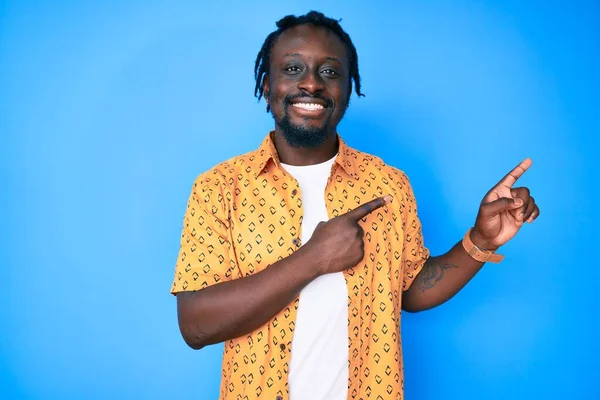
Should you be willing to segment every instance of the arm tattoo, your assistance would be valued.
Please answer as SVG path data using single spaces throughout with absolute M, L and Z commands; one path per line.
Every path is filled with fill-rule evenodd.
M 443 278 L 445 270 L 451 268 L 458 268 L 458 266 L 453 264 L 442 264 L 437 261 L 435 257 L 430 257 L 426 262 L 422 270 L 419 274 L 420 278 L 418 283 L 419 285 L 419 289 L 423 292 L 433 287 Z

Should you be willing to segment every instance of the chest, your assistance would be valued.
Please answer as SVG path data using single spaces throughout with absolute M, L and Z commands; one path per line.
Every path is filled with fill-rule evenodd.
M 390 194 L 395 198 L 391 203 L 375 211 L 359 222 L 364 230 L 365 256 L 361 263 L 346 272 L 347 280 L 372 280 L 373 273 L 383 274 L 398 282 L 403 233 L 402 196 L 386 177 L 371 173 L 356 179 L 334 168 L 327 181 L 310 187 L 310 192 L 303 196 L 303 189 L 307 190 L 306 183 L 301 184 L 289 174 L 282 170 L 267 171 L 257 179 L 240 179 L 233 184 L 230 211 L 230 232 L 240 276 L 251 275 L 288 256 L 301 247 L 308 235 L 303 235 L 303 229 L 312 230 L 324 215 L 329 219 L 341 215 L 377 197 Z M 321 190 L 320 194 L 314 190 Z

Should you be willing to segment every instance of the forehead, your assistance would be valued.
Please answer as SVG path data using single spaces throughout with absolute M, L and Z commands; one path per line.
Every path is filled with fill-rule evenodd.
M 327 57 L 333 57 L 339 59 L 346 65 L 348 64 L 348 57 L 345 45 L 337 35 L 328 29 L 323 27 L 319 27 L 309 24 L 304 24 L 288 29 L 281 34 L 275 42 L 271 51 L 271 61 L 276 62 L 282 58 L 287 54 L 297 54 L 307 58 L 323 59 Z

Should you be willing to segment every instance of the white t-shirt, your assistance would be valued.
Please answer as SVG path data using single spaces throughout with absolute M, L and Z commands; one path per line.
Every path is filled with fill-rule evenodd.
M 348 296 L 346 282 L 342 272 L 320 276 L 305 287 L 300 293 L 299 304 L 292 343 L 289 377 L 290 400 L 346 400 L 348 383 Z M 283 164 L 284 169 L 290 173 L 298 182 L 301 190 L 303 207 L 302 244 L 308 243 L 317 224 L 328 219 L 325 203 L 325 189 L 335 158 L 320 164 L 307 166 L 292 166 Z

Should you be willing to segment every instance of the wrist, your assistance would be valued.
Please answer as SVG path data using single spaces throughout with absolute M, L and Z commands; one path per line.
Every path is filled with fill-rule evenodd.
M 483 263 L 487 262 L 498 263 L 504 258 L 503 256 L 495 253 L 495 251 L 498 247 L 490 244 L 487 240 L 482 240 L 481 236 L 476 233 L 474 235 L 480 246 L 489 246 L 489 249 L 480 248 L 476 242 L 474 242 L 472 238 L 474 229 L 470 229 L 465 235 L 462 242 L 462 245 L 466 252 L 475 260 Z
M 488 252 L 495 252 L 499 247 L 484 239 L 482 235 L 478 233 L 475 229 L 471 229 L 470 234 L 470 238 L 474 245 L 481 250 Z
M 308 242 L 306 244 L 293 253 L 293 256 L 300 258 L 301 262 L 310 273 L 311 275 L 311 280 L 317 278 L 325 273 L 324 263 L 322 257 L 322 253 Z

